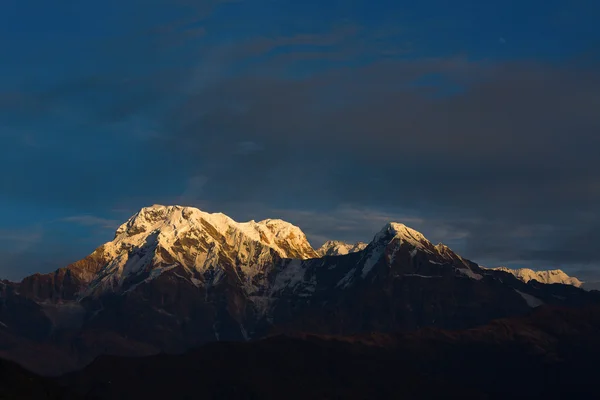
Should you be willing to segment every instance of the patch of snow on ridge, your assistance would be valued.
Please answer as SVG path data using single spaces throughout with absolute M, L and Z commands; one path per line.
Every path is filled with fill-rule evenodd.
M 370 254 L 363 267 L 361 276 L 364 278 L 368 275 L 373 268 L 381 258 L 385 250 L 385 247 L 380 245 L 373 249 Z
M 133 285 L 126 290 L 125 293 L 127 293 L 135 290 L 139 285 L 150 282 L 151 281 L 162 274 L 163 273 L 168 271 L 178 266 L 176 265 L 170 265 L 172 266 L 167 266 L 159 268 L 153 269 L 150 273 L 149 277 L 142 281 Z
M 555 270 L 550 270 L 536 271 L 527 268 L 515 269 L 511 269 L 504 267 L 490 268 L 492 270 L 497 270 L 510 273 L 523 282 L 527 283 L 532 280 L 535 280 L 541 283 L 548 284 L 552 284 L 557 283 L 571 285 L 577 287 L 583 286 L 583 282 L 576 278 L 568 275 L 559 269 Z
M 388 256 L 388 261 L 390 266 L 394 263 L 397 254 L 400 249 L 401 243 L 397 242 L 396 242 L 394 247 L 390 249 L 390 253 Z M 416 249 L 412 250 L 414 251 L 416 251 Z M 413 257 L 411 254 L 411 258 L 413 258 Z M 411 252 L 412 255 L 412 251 Z
M 514 289 L 527 303 L 530 306 L 528 307 L 535 308 L 545 304 L 544 303 L 543 301 L 533 296 L 526 293 L 524 293 L 516 289 Z
M 353 253 L 364 250 L 367 246 L 367 243 L 359 242 L 355 244 L 351 244 L 339 241 L 326 241 L 317 251 L 320 257 L 327 256 L 338 256 Z
M 272 288 L 272 293 L 288 288 L 294 289 L 297 285 L 305 281 L 306 268 L 303 264 L 302 260 L 293 259 L 289 262 L 279 274 L 277 274 L 275 281 Z M 312 284 L 315 282 L 308 282 Z
M 338 287 L 342 286 L 342 288 L 346 288 L 351 285 L 352 281 L 352 279 L 356 271 L 355 267 L 354 269 L 349 270 L 345 275 L 336 285 L 336 287 Z
M 464 275 L 465 275 L 472 279 L 479 280 L 483 279 L 483 276 L 474 272 L 471 270 L 467 268 L 457 268 L 457 272 L 458 271 Z
M 403 274 L 402 276 L 418 277 L 423 278 L 429 278 L 427 279 L 436 278 L 442 278 L 442 276 L 436 275 L 431 275 L 413 274 Z
M 190 281 L 197 287 L 201 287 L 203 286 L 203 282 L 197 279 L 192 277 L 191 279 L 190 277 Z

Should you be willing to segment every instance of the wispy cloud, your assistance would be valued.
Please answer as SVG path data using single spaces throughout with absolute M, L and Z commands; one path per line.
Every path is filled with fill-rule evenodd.
M 288 220 L 300 226 L 314 245 L 318 245 L 327 240 L 341 240 L 350 242 L 363 241 L 367 242 L 389 222 L 398 222 L 423 233 L 431 242 L 442 242 L 450 245 L 462 242 L 469 237 L 470 233 L 467 229 L 461 227 L 459 222 L 450 220 L 440 216 L 424 216 L 415 210 L 407 210 L 403 212 L 395 211 L 386 211 L 360 206 L 344 205 L 331 210 L 319 211 L 291 210 L 272 210 L 272 214 Z
M 81 225 L 86 226 L 94 226 L 99 227 L 102 229 L 115 229 L 119 226 L 120 222 L 116 220 L 103 218 L 90 215 L 78 215 L 67 217 L 62 219 L 62 221 Z
M 207 177 L 203 175 L 197 175 L 188 179 L 184 190 L 182 194 L 176 199 L 176 203 L 182 205 L 193 204 L 197 204 L 201 199 L 204 192 L 204 189 L 208 181 Z
M 43 235 L 43 231 L 38 228 L 33 228 L 29 231 L 21 230 L 0 230 L 0 241 L 5 241 L 10 242 L 19 246 L 27 246 L 32 245 L 38 242 L 42 239 Z
M 2 261 L 5 265 L 14 265 L 19 263 L 19 258 L 29 252 L 41 243 L 44 238 L 44 230 L 42 225 L 36 225 L 28 228 L 8 229 L 0 229 L 0 252 L 3 256 Z M 4 274 L 4 273 L 7 268 L 0 266 L 0 272 Z

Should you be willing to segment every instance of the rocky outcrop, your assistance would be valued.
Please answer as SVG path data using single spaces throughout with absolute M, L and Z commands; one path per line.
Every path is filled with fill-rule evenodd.
M 110 259 L 105 250 L 105 246 L 101 246 L 88 256 L 66 267 L 59 269 L 53 273 L 47 274 L 35 274 L 25 278 L 18 286 L 19 293 L 25 297 L 34 300 L 56 302 L 76 300 L 81 292 L 87 288 L 90 283 L 106 265 Z

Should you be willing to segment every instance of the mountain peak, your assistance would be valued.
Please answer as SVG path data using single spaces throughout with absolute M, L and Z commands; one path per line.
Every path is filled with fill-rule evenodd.
M 158 228 L 157 225 L 164 224 L 170 221 L 175 224 L 178 215 L 181 221 L 188 218 L 193 212 L 202 213 L 200 210 L 176 205 L 170 206 L 155 204 L 151 206 L 142 208 L 117 229 L 115 235 L 115 239 L 121 235 L 132 236 Z
M 358 242 L 354 244 L 347 243 L 342 241 L 335 240 L 331 240 L 324 243 L 316 252 L 321 256 L 335 256 L 344 255 L 357 252 L 363 250 L 367 247 L 367 244 L 363 242 Z
M 545 270 L 535 271 L 529 268 L 511 269 L 504 267 L 491 268 L 491 269 L 510 273 L 520 280 L 526 283 L 532 280 L 535 280 L 541 283 L 550 284 L 558 283 L 572 285 L 578 287 L 583 286 L 583 282 L 576 278 L 568 275 L 563 271 L 559 269 L 551 270 Z
M 442 243 L 438 243 L 438 244 L 434 246 L 438 253 L 444 256 L 448 256 L 451 257 L 455 256 L 458 257 L 454 251 L 446 245 Z
M 279 219 L 267 219 L 257 222 L 251 221 L 247 224 L 255 224 L 263 226 L 267 228 L 272 232 L 278 237 L 285 237 L 290 235 L 294 235 L 306 237 L 300 228 L 286 221 Z
M 382 230 L 374 237 L 373 242 L 378 243 L 384 241 L 388 242 L 396 238 L 400 239 L 416 247 L 432 246 L 430 242 L 426 239 L 424 235 L 417 231 L 401 223 L 395 222 L 390 222 L 384 226 Z
M 155 204 L 149 207 L 142 208 L 117 229 L 114 239 L 101 247 L 101 257 L 105 262 L 99 274 L 93 274 L 85 279 L 92 283 L 86 290 L 90 293 L 107 289 L 123 288 L 123 283 L 127 280 L 135 279 L 148 275 L 148 279 L 153 279 L 165 271 L 178 265 L 182 267 L 196 278 L 210 270 L 222 270 L 227 267 L 240 268 L 248 279 L 249 290 L 253 290 L 251 281 L 255 275 L 262 276 L 264 266 L 269 264 L 275 257 L 291 259 L 306 259 L 319 257 L 301 229 L 283 220 L 271 219 L 258 222 L 252 221 L 240 223 L 222 213 L 207 213 L 196 208 L 176 205 L 168 206 Z

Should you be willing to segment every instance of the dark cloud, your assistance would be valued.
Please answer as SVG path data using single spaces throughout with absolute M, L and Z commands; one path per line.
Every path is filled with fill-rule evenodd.
M 297 81 L 246 77 L 223 81 L 185 99 L 166 123 L 171 134 L 159 143 L 165 149 L 176 143 L 186 143 L 182 156 L 187 169 L 211 172 L 207 188 L 219 201 L 235 196 L 284 206 L 289 201 L 331 207 L 343 203 L 389 210 L 401 208 L 417 209 L 435 219 L 449 219 L 454 229 L 467 231 L 464 248 L 474 257 L 541 264 L 600 262 L 589 242 L 575 237 L 588 228 L 589 216 L 598 216 L 600 161 L 595 154 L 600 145 L 600 75 L 596 65 L 529 63 L 490 63 L 451 59 L 381 63 L 353 69 L 342 69 Z M 252 159 L 233 159 L 231 144 L 247 137 L 273 151 Z M 434 75 L 443 76 L 442 84 L 420 87 L 410 85 L 417 79 Z M 530 232 L 514 238 L 511 229 Z M 569 242 L 568 249 L 555 249 L 563 241 Z M 540 229 L 539 225 L 550 225 L 551 229 Z M 227 191 L 218 182 L 227 182 Z
M 171 133 L 161 145 L 184 143 L 192 155 L 226 155 L 232 138 L 250 137 L 268 147 L 277 149 L 278 157 L 270 157 L 269 168 L 285 169 L 297 157 L 307 157 L 319 164 L 358 164 L 368 169 L 381 167 L 390 172 L 402 172 L 403 182 L 415 185 L 414 190 L 428 192 L 445 191 L 461 182 L 478 191 L 484 188 L 488 195 L 497 195 L 514 204 L 538 199 L 538 193 L 552 198 L 570 196 L 577 202 L 581 197 L 573 194 L 597 195 L 594 150 L 598 144 L 599 120 L 595 111 L 599 103 L 597 74 L 576 68 L 564 70 L 543 65 L 510 65 L 502 68 L 473 65 L 465 62 L 435 61 L 418 65 L 410 62 L 376 66 L 298 81 L 282 81 L 246 78 L 230 80 L 188 98 L 176 108 L 166 127 Z M 432 98 L 426 96 L 429 89 L 413 89 L 404 87 L 417 77 L 440 72 L 463 80 L 466 74 L 481 75 L 480 81 L 462 87 L 462 93 Z M 509 189 L 518 189 L 520 195 L 511 200 Z M 461 190 L 449 195 L 463 201 Z M 553 189 L 556 180 L 561 180 L 561 186 Z M 432 183 L 422 184 L 424 178 Z
M 23 157 L 20 170 L 0 178 L 9 198 L 71 207 L 80 215 L 96 215 L 94 211 L 117 207 L 132 210 L 153 203 L 185 203 L 222 211 L 240 219 L 280 217 L 299 224 L 317 244 L 327 238 L 367 241 L 387 220 L 395 219 L 421 230 L 435 241 L 448 241 L 466 256 L 483 262 L 539 265 L 600 265 L 600 255 L 593 250 L 599 226 L 600 182 L 600 70 L 598 63 L 588 59 L 567 62 L 474 60 L 462 55 L 435 58 L 411 57 L 399 43 L 393 48 L 352 24 L 340 24 L 328 31 L 254 37 L 231 43 L 192 43 L 192 47 L 150 47 L 127 54 L 128 46 L 107 47 L 104 54 L 124 54 L 125 60 L 135 60 L 133 66 L 67 81 L 41 91 L 0 93 L 0 107 L 17 136 L 28 126 L 31 117 L 60 119 L 63 129 L 53 137 L 70 149 L 59 151 L 38 135 L 32 138 L 47 144 Z M 194 16 L 164 26 L 155 33 L 177 41 L 186 36 L 205 39 L 212 32 Z M 179 63 L 134 69 L 165 58 L 171 51 Z M 8 155 L 0 161 L 0 167 L 8 171 L 15 164 Z M 14 150 L 23 145 L 11 142 Z

